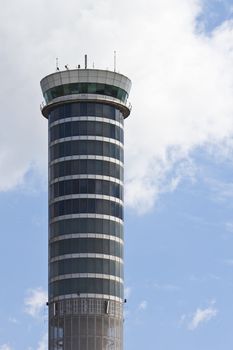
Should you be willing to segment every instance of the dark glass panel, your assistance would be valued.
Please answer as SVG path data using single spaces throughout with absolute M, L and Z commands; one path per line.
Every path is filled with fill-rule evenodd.
M 105 84 L 97 83 L 96 86 L 96 92 L 94 93 L 99 94 L 103 95 L 102 94 L 104 95 L 105 93 Z
M 94 201 L 91 199 L 80 199 L 78 200 L 73 200 L 74 204 L 75 202 L 78 203 L 79 203 L 79 209 L 77 212 L 75 209 L 74 207 L 74 212 L 86 213 L 88 212 L 87 208 L 88 208 L 89 201 Z
M 50 257 L 52 258 L 57 256 L 66 254 L 85 253 L 89 253 L 113 255 L 120 257 L 122 257 L 121 243 L 110 240 L 105 239 L 93 238 L 75 238 L 71 239 L 60 240 L 50 244 Z
M 82 102 L 80 105 L 80 116 L 86 116 L 87 114 L 87 103 Z
M 87 212 L 90 213 L 96 213 L 96 200 L 94 199 L 89 199 L 88 201 Z
M 122 192 L 123 194 L 122 186 L 113 182 L 108 181 L 104 180 L 90 179 L 77 179 L 71 180 L 61 181 L 57 182 L 50 186 L 50 199 L 56 198 L 56 197 L 65 195 L 74 194 L 96 194 L 112 196 L 118 198 L 122 199 Z
M 92 103 L 87 103 L 87 115 L 92 116 L 94 116 L 96 113 L 96 107 L 95 109 L 96 104 Z M 90 89 L 91 90 L 94 92 L 96 88 L 96 84 L 94 83 L 89 83 L 88 86 L 88 93 L 91 93 Z
M 86 220 L 87 224 L 87 231 L 85 232 L 94 233 L 95 233 L 96 220 L 99 220 L 97 219 L 87 218 L 89 219 L 83 219 Z
M 71 105 L 71 116 L 80 116 L 80 105 L 83 103 L 73 103 L 69 104 Z
M 83 136 L 88 135 L 87 130 L 87 122 L 84 122 L 83 121 L 76 123 L 77 125 L 78 123 L 78 132 L 77 136 L 79 135 Z M 75 124 L 75 121 L 74 123 Z
M 99 175 L 103 175 L 105 174 L 103 168 L 103 167 L 106 162 L 106 161 L 97 160 L 93 162 L 95 162 L 95 174 Z M 91 163 L 91 160 L 90 161 Z
M 119 110 L 112 106 L 105 104 L 101 103 L 85 102 L 78 102 L 74 103 L 65 104 L 56 108 L 50 112 L 49 117 L 49 122 L 50 124 L 55 121 L 60 119 L 73 117 L 84 116 L 91 116 L 102 117 L 115 120 L 123 124 L 124 118 L 122 114 Z
M 56 144 L 50 147 L 50 156 L 51 160 L 63 157 L 75 155 L 96 155 L 114 158 L 123 161 L 123 149 L 119 146 L 109 142 L 105 142 L 92 140 L 77 140 L 73 141 L 67 141 Z
M 49 294 L 50 298 L 60 295 L 71 294 L 86 293 L 108 294 L 122 298 L 123 298 L 123 284 L 121 283 L 109 280 L 88 278 L 79 278 L 77 279 L 67 279 L 54 282 L 50 284 L 49 290 Z
M 115 110 L 117 110 L 113 107 L 109 105 L 105 105 L 107 104 L 103 105 L 103 116 L 104 118 L 115 119 Z
M 61 235 L 77 233 L 101 233 L 116 236 L 123 239 L 123 227 L 120 223 L 113 221 L 104 219 L 88 218 L 77 218 L 75 219 L 69 219 L 61 220 L 50 225 L 50 237 Z
M 122 101 L 126 101 L 128 95 L 125 90 L 121 89 L 121 88 L 110 85 L 99 83 L 72 83 L 68 84 L 65 84 L 51 88 L 44 93 L 44 97 L 47 103 L 49 102 L 53 99 L 61 96 L 73 94 L 86 93 L 91 93 L 105 95 L 120 99 Z

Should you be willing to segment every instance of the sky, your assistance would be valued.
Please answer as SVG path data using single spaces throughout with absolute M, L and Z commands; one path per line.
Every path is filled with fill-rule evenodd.
M 67 63 L 71 69 L 84 64 L 84 54 L 88 54 L 88 65 L 102 69 L 113 69 L 114 51 L 117 50 L 117 70 L 131 78 L 133 84 L 130 99 L 133 109 L 125 124 L 125 292 L 127 300 L 125 308 L 125 349 L 192 350 L 231 350 L 233 345 L 233 161 L 233 0 L 117 0 L 72 0 L 66 1 L 26 0 L 1 2 L 0 21 L 0 104 L 1 108 L 0 149 L 0 223 L 1 244 L 0 265 L 0 350 L 47 350 L 47 195 L 47 121 L 40 115 L 41 94 L 39 82 L 43 76 L 55 71 L 57 56 L 61 70 Z

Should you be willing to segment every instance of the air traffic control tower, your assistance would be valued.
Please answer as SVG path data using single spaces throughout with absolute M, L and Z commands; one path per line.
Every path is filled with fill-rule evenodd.
M 42 78 L 41 85 L 45 103 L 41 108 L 43 116 L 48 119 L 49 144 L 49 297 L 48 301 L 49 315 L 49 350 L 123 350 L 123 345 L 124 263 L 123 259 L 124 243 L 123 210 L 124 120 L 130 115 L 130 109 L 127 100 L 132 82 L 124 75 L 111 71 L 85 68 L 59 71 Z

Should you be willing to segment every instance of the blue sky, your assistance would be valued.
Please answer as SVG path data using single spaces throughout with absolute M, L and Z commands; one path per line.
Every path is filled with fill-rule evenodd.
M 131 117 L 125 122 L 126 136 L 125 280 L 127 303 L 125 309 L 125 349 L 140 349 L 209 350 L 232 349 L 233 343 L 232 325 L 233 321 L 233 147 L 233 40 L 233 1 L 148 0 L 145 7 L 140 1 L 84 1 L 54 2 L 21 0 L 21 9 L 13 0 L 9 0 L 0 13 L 1 63 L 1 83 L 0 178 L 1 247 L 0 264 L 1 287 L 0 292 L 0 350 L 46 350 L 47 316 L 46 302 L 47 284 L 47 123 L 40 115 L 39 106 L 42 99 L 38 81 L 53 70 L 57 56 L 61 66 L 69 62 L 71 68 L 83 60 L 83 54 L 88 53 L 90 66 L 95 59 L 95 65 L 100 68 L 112 67 L 113 51 L 117 48 L 119 69 L 134 81 L 130 100 L 133 106 Z

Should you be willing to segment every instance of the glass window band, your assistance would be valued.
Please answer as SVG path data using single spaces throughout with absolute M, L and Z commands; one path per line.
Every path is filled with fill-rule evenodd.
M 117 217 L 123 220 L 123 206 L 120 204 L 110 200 L 97 199 L 89 198 L 80 198 L 78 199 L 72 199 L 62 200 L 57 202 L 50 205 L 50 219 L 59 216 L 81 213 L 90 213 L 108 215 Z
M 90 140 L 77 140 L 73 141 L 69 141 L 61 142 L 50 147 L 50 161 L 63 157 L 77 155 L 86 155 L 103 156 L 112 158 L 117 159 L 123 162 L 123 148 L 113 143 L 104 141 Z
M 78 218 L 74 219 L 70 219 L 60 220 L 54 223 L 50 224 L 50 238 L 58 236 L 67 234 L 84 233 L 88 233 L 105 234 L 115 236 L 123 239 L 124 235 L 123 228 L 122 224 L 111 220 L 92 218 Z
M 110 260 L 106 259 L 94 258 L 73 258 L 71 259 L 66 259 L 58 261 L 51 263 L 49 269 L 50 269 L 49 274 L 50 278 L 56 277 L 60 275 L 72 274 L 77 273 L 92 273 L 110 275 L 119 277 L 123 279 L 123 264 L 117 261 Z
M 118 198 L 123 200 L 123 187 L 119 184 L 110 181 L 95 179 L 75 179 L 73 180 L 59 181 L 50 186 L 50 199 L 67 195 L 76 194 L 97 194 L 110 196 Z
M 50 112 L 49 117 L 49 124 L 50 124 L 57 120 L 73 117 L 90 116 L 105 118 L 117 121 L 124 125 L 124 118 L 121 112 L 116 108 L 108 104 L 91 102 L 75 102 L 73 103 L 67 103 L 56 107 Z
M 102 294 L 115 296 L 123 299 L 123 284 L 119 282 L 114 281 L 105 279 L 93 278 L 76 278 L 72 279 L 67 279 L 54 282 L 50 284 L 49 291 L 49 298 L 53 298 L 60 295 L 75 294 L 79 295 L 83 293 L 94 294 Z
M 95 94 L 104 95 L 116 98 L 124 102 L 126 102 L 128 95 L 126 91 L 118 87 L 111 85 L 99 83 L 68 83 L 70 84 L 65 84 L 57 86 L 47 90 L 44 94 L 43 93 L 46 103 L 48 103 L 54 99 L 59 97 L 64 96 L 75 94 Z
M 50 250 L 50 258 L 52 258 L 63 255 L 70 254 L 92 253 L 97 254 L 103 254 L 115 256 L 123 259 L 123 246 L 121 243 L 111 240 L 107 239 L 93 238 L 71 238 L 73 239 L 68 239 L 60 240 L 49 244 Z
M 53 179 L 65 176 L 74 175 L 78 175 L 87 174 L 108 176 L 123 180 L 123 167 L 113 162 L 91 159 L 80 159 L 74 160 L 63 161 L 53 164 L 50 168 L 50 179 Z
M 123 143 L 123 129 L 113 124 L 108 123 L 104 122 L 90 121 L 74 121 L 70 122 L 66 122 L 53 126 L 50 130 L 50 143 L 58 139 L 67 137 L 78 136 L 100 136 L 114 139 L 119 141 Z

